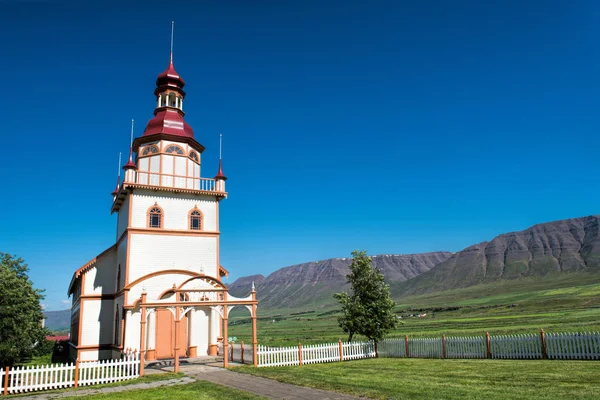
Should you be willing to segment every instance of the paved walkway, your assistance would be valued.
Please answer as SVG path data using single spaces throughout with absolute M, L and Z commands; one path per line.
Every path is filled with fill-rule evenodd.
M 301 400 L 354 400 L 359 398 L 348 395 L 284 383 L 269 379 L 231 371 L 220 368 L 208 366 L 197 366 L 192 365 L 183 367 L 180 371 L 194 378 L 207 381 L 247 392 L 270 399 Z

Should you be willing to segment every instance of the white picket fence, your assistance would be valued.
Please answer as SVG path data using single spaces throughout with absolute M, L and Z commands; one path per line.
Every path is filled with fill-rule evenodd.
M 465 359 L 486 358 L 487 351 L 486 348 L 486 337 L 446 337 L 446 358 L 461 358 Z
M 496 335 L 470 337 L 410 338 L 394 338 L 382 340 L 377 347 L 379 356 L 399 358 L 427 358 L 480 359 L 484 358 L 501 359 L 539 359 L 600 360 L 600 332 L 584 333 L 545 333 L 543 331 L 538 334 Z M 319 363 L 375 357 L 375 345 L 371 342 L 342 342 L 304 346 L 277 347 L 258 346 L 258 366 L 280 366 Z
M 549 359 L 575 359 L 596 360 L 600 359 L 600 332 L 593 332 L 591 333 L 550 333 L 546 334 L 546 338 L 547 354 Z
M 138 354 L 125 355 L 122 359 L 109 360 L 90 362 L 81 362 L 77 365 L 76 363 L 47 365 L 43 366 L 27 366 L 15 367 L 8 370 L 8 384 L 6 388 L 7 394 L 12 394 L 66 388 L 75 386 L 76 378 L 78 386 L 86 386 L 121 381 L 139 377 L 139 368 L 140 364 Z M 5 383 L 6 370 L 1 370 L 0 375 L 0 382 Z
M 491 352 L 491 357 L 495 359 L 542 359 L 542 345 L 540 335 L 536 334 L 522 334 L 520 335 L 509 335 L 491 336 L 490 344 Z
M 274 366 L 281 366 L 320 363 L 375 357 L 375 350 L 372 342 L 353 342 L 339 343 L 329 343 L 304 346 L 302 345 L 290 347 L 271 347 L 259 345 L 257 349 L 258 367 Z M 342 353 L 340 356 L 340 348 Z

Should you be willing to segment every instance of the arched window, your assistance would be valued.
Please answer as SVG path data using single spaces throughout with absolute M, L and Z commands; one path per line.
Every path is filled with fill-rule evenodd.
M 198 154 L 194 151 L 190 151 L 189 156 L 190 159 L 197 163 L 199 163 L 199 158 Z
M 172 153 L 180 155 L 183 155 L 184 153 L 183 149 L 180 147 L 176 145 L 171 145 L 167 147 L 165 151 L 167 153 Z
M 163 224 L 163 213 L 161 208 L 155 203 L 155 205 L 150 208 L 148 212 L 148 227 L 151 228 L 162 228 Z
M 141 156 L 151 155 L 153 154 L 157 154 L 159 151 L 158 147 L 155 145 L 149 145 L 143 149 Z
M 189 229 L 192 230 L 202 230 L 203 226 L 202 222 L 202 218 L 203 216 L 200 210 L 195 207 L 189 214 Z
M 118 306 L 115 313 L 114 330 L 114 344 L 118 346 L 120 341 L 120 336 L 119 311 Z

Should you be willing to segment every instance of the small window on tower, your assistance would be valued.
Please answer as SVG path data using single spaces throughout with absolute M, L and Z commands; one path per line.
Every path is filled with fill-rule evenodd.
M 193 151 L 190 151 L 189 156 L 190 159 L 197 163 L 199 163 L 199 158 L 197 153 Z
M 148 224 L 149 228 L 161 228 L 162 226 L 162 211 L 160 207 L 159 207 L 155 204 L 149 211 L 149 222 Z
M 183 155 L 184 153 L 183 149 L 181 147 L 174 145 L 169 145 L 165 151 L 167 153 L 174 153 L 179 155 Z
M 202 228 L 202 216 L 201 212 L 197 209 L 194 209 L 190 214 L 190 229 L 193 230 L 201 230 Z
M 141 155 L 144 156 L 149 155 L 156 154 L 159 152 L 158 147 L 154 145 L 151 145 L 144 148 Z

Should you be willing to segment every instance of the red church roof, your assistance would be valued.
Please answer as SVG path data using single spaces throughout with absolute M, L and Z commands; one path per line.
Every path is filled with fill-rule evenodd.
M 194 132 L 190 125 L 185 122 L 181 113 L 175 109 L 161 109 L 156 112 L 156 114 L 148 123 L 144 132 L 143 136 L 147 136 L 161 133 L 192 138 L 194 138 Z
M 156 83 L 156 87 L 165 86 L 172 86 L 180 88 L 184 88 L 185 82 L 181 76 L 176 72 L 172 59 L 172 55 L 168 66 L 165 71 L 158 75 Z

